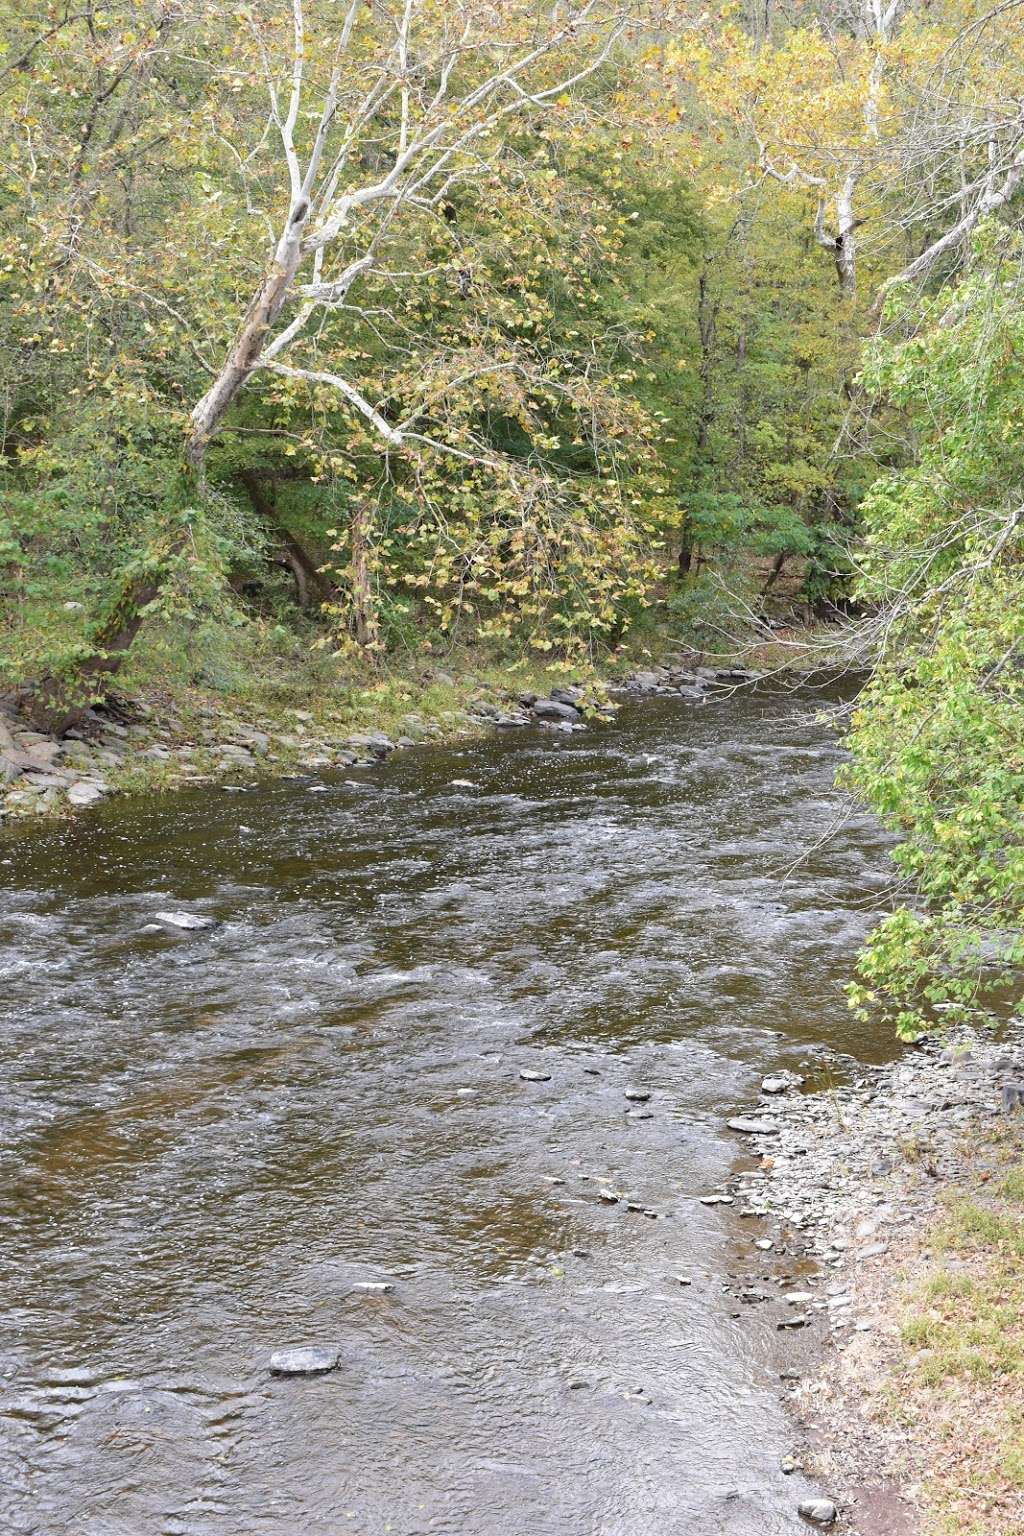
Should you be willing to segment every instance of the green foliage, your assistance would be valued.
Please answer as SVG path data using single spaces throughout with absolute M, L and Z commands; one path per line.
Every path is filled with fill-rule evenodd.
M 866 385 L 903 408 L 918 440 L 914 463 L 875 482 L 863 505 L 869 535 L 860 595 L 880 609 L 885 643 L 880 663 L 858 706 L 849 738 L 854 757 L 848 778 L 901 838 L 895 861 L 916 896 L 877 925 L 861 959 L 852 1001 L 861 1009 L 881 1007 L 903 1036 L 913 1037 L 936 1021 L 983 1020 L 1010 1006 L 1021 1012 L 1020 978 L 1024 949 L 1024 474 L 1018 447 L 1024 408 L 1024 314 L 1020 301 L 1019 238 L 989 231 L 979 243 L 977 269 L 957 286 L 943 290 L 924 306 L 919 328 L 909 340 L 876 345 L 866 371 Z

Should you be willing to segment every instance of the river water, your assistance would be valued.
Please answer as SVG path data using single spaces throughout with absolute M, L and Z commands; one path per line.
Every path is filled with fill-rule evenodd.
M 778 1471 L 790 1438 L 777 1379 L 802 1345 L 775 1327 L 782 1305 L 740 1308 L 722 1280 L 746 1263 L 761 1228 L 732 1209 L 699 1204 L 743 1155 L 723 1121 L 755 1096 L 761 1074 L 830 1046 L 878 1060 L 889 1047 L 852 1026 L 840 990 L 887 874 L 884 837 L 831 789 L 838 754 L 814 693 L 757 691 L 700 707 L 662 699 L 626 707 L 613 725 L 571 735 L 523 730 L 469 746 L 409 750 L 380 768 L 229 793 L 207 788 L 106 805 L 66 826 L 0 837 L 0 1116 L 0 1531 L 29 1536 L 426 1536 L 771 1536 L 803 1529 L 794 1508 L 809 1486 Z M 269 1353 L 292 1343 L 337 1347 L 341 1368 L 318 1379 L 272 1379 Z M 210 932 L 144 931 L 168 907 L 216 917 Z M 649 1089 L 644 1119 L 624 1090 Z M 356 1288 L 387 1279 L 387 1295 Z

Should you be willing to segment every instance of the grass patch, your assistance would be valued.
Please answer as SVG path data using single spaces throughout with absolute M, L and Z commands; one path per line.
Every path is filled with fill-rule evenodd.
M 1003 1126 L 977 1148 L 975 1174 L 970 1187 L 949 1200 L 943 1219 L 927 1238 L 926 1273 L 909 1284 L 903 1298 L 902 1332 L 903 1374 L 895 1386 L 930 1470 L 926 1485 L 935 1536 L 1005 1536 L 1024 1531 L 1024 1146 L 1019 1125 Z

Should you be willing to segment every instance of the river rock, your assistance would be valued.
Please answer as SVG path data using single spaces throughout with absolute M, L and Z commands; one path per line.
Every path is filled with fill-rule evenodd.
M 394 742 L 384 732 L 367 732 L 353 735 L 348 738 L 347 745 L 354 748 L 358 751 L 369 751 L 374 757 L 383 758 L 389 755 L 394 749 Z
M 352 1290 L 359 1293 L 379 1295 L 388 1293 L 394 1290 L 394 1282 L 386 1281 L 363 1281 L 354 1283 Z
M 647 671 L 642 671 L 633 675 L 629 682 L 639 691 L 652 692 L 656 691 L 662 686 L 666 679 L 663 674 Z
M 799 1086 L 804 1080 L 799 1074 L 787 1071 L 783 1071 L 766 1076 L 761 1083 L 761 1092 L 767 1095 L 779 1095 L 791 1088 Z
M 96 783 L 83 780 L 72 784 L 67 790 L 67 800 L 71 805 L 81 808 L 94 804 L 102 798 L 106 792 L 104 787 Z
M 646 1103 L 651 1097 L 651 1092 L 645 1088 L 634 1086 L 630 1086 L 625 1089 L 625 1098 L 629 1101 L 637 1103 Z
M 186 931 L 195 931 L 208 929 L 217 925 L 214 919 L 183 911 L 163 911 L 155 914 L 157 920 L 171 927 Z
M 773 1122 L 761 1119 L 742 1117 L 735 1117 L 727 1120 L 727 1127 L 736 1132 L 747 1135 L 773 1135 L 779 1133 L 779 1126 Z
M 551 1080 L 551 1073 L 533 1069 L 521 1069 L 519 1073 L 520 1079 L 527 1082 L 542 1082 Z
M 577 723 L 580 719 L 580 710 L 574 705 L 554 699 L 538 699 L 531 707 L 532 714 L 537 720 L 544 721 Z
M 336 1368 L 339 1362 L 339 1356 L 337 1351 L 314 1347 L 303 1347 L 277 1351 L 270 1357 L 269 1368 L 272 1375 L 285 1377 L 318 1375 L 327 1373 Z
M 834 1524 L 837 1517 L 837 1507 L 831 1500 L 824 1498 L 811 1498 L 801 1502 L 798 1507 L 798 1513 L 807 1522 L 818 1527 L 825 1528 Z
M 700 1203 L 705 1206 L 724 1205 L 732 1205 L 734 1201 L 732 1196 L 724 1194 L 713 1194 L 700 1197 Z

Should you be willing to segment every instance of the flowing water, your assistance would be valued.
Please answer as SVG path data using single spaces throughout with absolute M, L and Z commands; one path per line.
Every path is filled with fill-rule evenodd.
M 65 826 L 0 838 L 0 1043 L 0 1530 L 21 1536 L 413 1536 L 771 1536 L 803 1528 L 794 1510 L 807 1485 L 778 1471 L 791 1440 L 776 1381 L 799 1345 L 774 1329 L 780 1308 L 737 1309 L 722 1283 L 761 1231 L 730 1208 L 700 1205 L 739 1155 L 723 1120 L 755 1095 L 761 1074 L 829 1045 L 877 1059 L 887 1044 L 854 1035 L 840 989 L 887 874 L 883 835 L 868 818 L 846 818 L 831 782 L 838 754 L 812 693 L 756 691 L 700 708 L 665 700 L 626 707 L 613 725 L 575 734 L 521 731 L 470 746 L 410 750 L 381 768 L 230 793 L 205 788 L 108 805 Z M 269 1353 L 292 1343 L 337 1347 L 340 1369 L 316 1379 L 272 1379 Z M 209 932 L 148 931 L 156 911 L 181 907 L 219 920 Z M 648 1088 L 647 1119 L 624 1093 Z M 356 1287 L 391 1280 L 387 1295 Z

